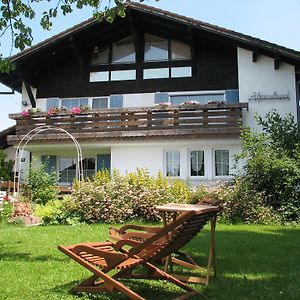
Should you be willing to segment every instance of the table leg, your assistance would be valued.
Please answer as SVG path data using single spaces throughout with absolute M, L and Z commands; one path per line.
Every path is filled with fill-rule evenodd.
M 216 275 L 216 270 L 215 251 L 215 235 L 216 221 L 216 217 L 215 217 L 210 220 L 211 227 L 210 240 L 210 246 L 208 262 L 207 269 L 206 281 L 206 285 L 208 285 L 209 281 L 210 274 L 212 265 L 213 265 L 214 275 L 215 277 Z

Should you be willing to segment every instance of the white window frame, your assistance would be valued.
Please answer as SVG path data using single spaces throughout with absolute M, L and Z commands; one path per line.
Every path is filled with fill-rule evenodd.
M 195 180 L 199 179 L 204 180 L 202 179 L 207 179 L 207 172 L 206 165 L 207 167 L 206 157 L 207 151 L 202 148 L 190 148 L 192 149 L 188 149 L 188 156 L 187 154 L 188 162 L 187 161 L 188 169 L 188 178 L 192 179 L 190 180 Z M 194 151 L 203 151 L 204 161 L 204 175 L 202 176 L 192 176 L 191 173 L 191 152 L 193 152 Z
M 179 149 L 171 148 L 167 148 L 169 149 L 164 149 L 163 160 L 163 171 L 164 177 L 168 178 L 175 179 L 181 178 L 182 174 L 182 159 L 181 150 Z M 167 152 L 169 152 L 170 151 L 175 151 L 179 152 L 179 176 L 167 176 Z
M 224 90 L 207 90 L 205 91 L 196 91 L 178 92 L 169 92 L 168 95 L 168 102 L 171 103 L 171 97 L 174 96 L 184 96 L 201 95 L 215 95 L 215 94 L 219 95 L 223 95 L 223 101 L 226 102 L 226 91 Z
M 229 179 L 233 177 L 234 176 L 230 175 L 231 165 L 231 150 L 229 148 L 220 146 L 212 149 L 212 168 L 213 169 L 212 172 L 214 178 L 221 179 Z M 216 175 L 216 168 L 215 163 L 216 165 L 215 156 L 215 151 L 219 151 L 217 150 L 223 150 L 228 151 L 229 155 L 228 156 L 228 161 L 229 175 Z
M 99 110 L 97 109 L 92 109 L 92 103 L 93 99 L 102 98 L 107 98 L 108 100 L 108 108 L 110 108 L 110 96 L 97 96 L 93 97 L 80 97 L 64 98 L 58 98 L 59 107 L 62 107 L 62 100 L 73 99 L 88 99 L 88 105 L 91 110 Z M 48 98 L 46 98 L 46 103 L 45 107 L 46 109 L 47 105 Z M 103 109 L 105 109 L 104 107 Z

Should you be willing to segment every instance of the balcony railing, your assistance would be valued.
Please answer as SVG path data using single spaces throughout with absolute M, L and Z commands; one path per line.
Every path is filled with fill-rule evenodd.
M 16 136 L 8 136 L 11 143 L 18 141 L 32 129 L 38 126 L 45 125 L 57 126 L 64 129 L 73 134 L 76 138 L 88 140 L 111 139 L 140 138 L 171 137 L 175 136 L 181 138 L 190 137 L 215 137 L 219 135 L 226 137 L 237 136 L 240 134 L 240 130 L 242 115 L 242 109 L 247 108 L 247 104 L 242 103 L 238 104 L 219 104 L 197 105 L 188 105 L 165 107 L 153 107 L 131 108 L 113 109 L 91 110 L 83 112 L 79 115 L 71 115 L 67 113 L 61 113 L 57 115 L 49 116 L 45 113 L 37 113 L 29 117 L 24 117 L 20 114 L 13 114 L 9 116 L 16 121 Z M 36 136 L 35 140 L 55 140 L 68 138 L 63 134 L 58 134 L 50 131 Z

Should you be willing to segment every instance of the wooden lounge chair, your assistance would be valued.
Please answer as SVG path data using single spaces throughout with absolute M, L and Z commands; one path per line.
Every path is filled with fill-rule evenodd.
M 216 275 L 215 249 L 214 236 L 217 215 L 222 211 L 222 206 L 213 205 L 209 208 L 207 208 L 197 213 L 197 217 L 193 221 L 185 230 L 175 235 L 169 235 L 169 246 L 152 257 L 150 262 L 157 262 L 164 263 L 165 265 L 164 271 L 169 273 L 173 271 L 172 265 L 175 264 L 192 269 L 196 269 L 206 275 L 200 277 L 175 274 L 171 275 L 185 282 L 198 283 L 208 285 L 210 276 L 213 269 L 213 274 Z M 182 252 L 179 250 L 183 247 L 199 233 L 209 220 L 211 223 L 211 242 L 207 267 L 205 268 L 199 266 L 190 255 Z M 117 241 L 126 240 L 131 240 L 140 243 L 154 235 L 164 227 L 155 227 L 131 225 L 130 224 L 124 226 L 119 229 L 109 228 L 110 238 Z M 161 239 L 161 240 L 156 241 L 162 243 L 166 241 Z
M 192 295 L 197 295 L 196 291 L 186 284 L 156 267 L 149 261 L 155 261 L 161 252 L 164 258 L 169 252 L 173 252 L 173 249 L 177 248 L 176 243 L 189 238 L 191 232 L 195 226 L 199 227 L 199 220 L 202 220 L 205 214 L 192 211 L 180 215 L 177 219 L 161 229 L 141 242 L 137 242 L 130 239 L 123 239 L 115 243 L 111 242 L 99 242 L 78 244 L 69 246 L 59 246 L 58 249 L 92 272 L 92 276 L 74 288 L 75 292 L 93 292 L 112 291 L 116 290 L 121 292 L 133 299 L 145 299 L 124 285 L 119 279 L 125 278 L 144 279 L 160 279 L 167 280 L 187 291 L 180 299 L 185 299 Z M 144 274 L 134 272 L 137 266 L 143 266 L 149 271 Z M 216 210 L 214 209 L 207 209 L 207 217 Z M 107 274 L 113 270 L 117 271 L 113 275 Z M 169 239 L 169 235 L 172 235 L 172 239 Z M 129 246 L 129 251 L 125 248 Z

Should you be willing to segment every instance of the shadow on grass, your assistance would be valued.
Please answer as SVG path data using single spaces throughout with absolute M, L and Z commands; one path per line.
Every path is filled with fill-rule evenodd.
M 18 252 L 1 252 L 0 255 L 0 261 L 14 261 L 12 262 L 18 261 L 22 261 L 31 262 L 29 261 L 35 262 L 54 261 L 58 261 L 62 262 L 63 261 L 68 261 L 64 258 L 58 258 L 54 256 L 49 255 L 45 255 L 35 256 L 34 255 L 30 253 Z
M 120 280 L 124 285 L 132 290 L 146 299 L 153 299 L 157 296 L 162 300 L 173 299 L 186 292 L 181 289 L 174 290 L 173 285 L 163 282 L 165 281 L 135 280 Z M 72 291 L 72 288 L 79 284 L 81 282 L 73 281 L 63 285 L 56 286 L 52 291 L 60 295 L 64 294 L 75 295 L 79 298 L 83 299 L 100 300 L 129 300 L 128 296 L 120 292 L 116 291 L 112 292 L 90 293 L 76 293 Z

